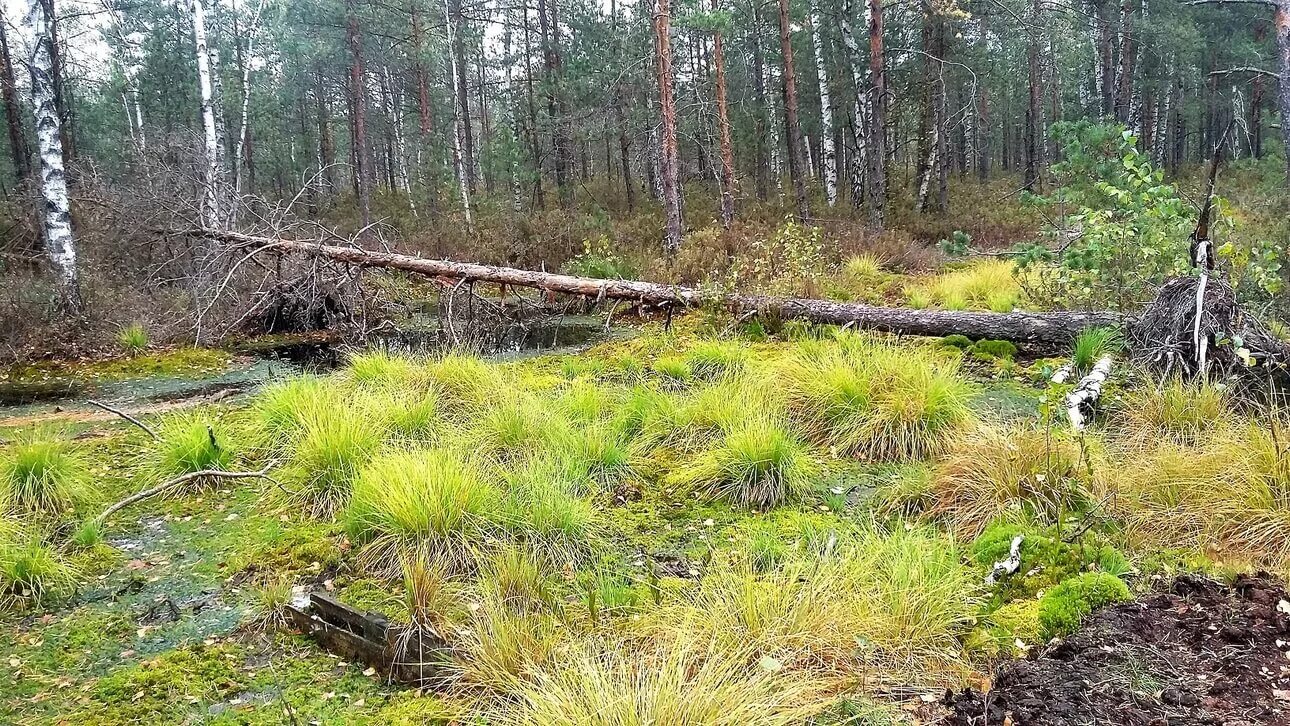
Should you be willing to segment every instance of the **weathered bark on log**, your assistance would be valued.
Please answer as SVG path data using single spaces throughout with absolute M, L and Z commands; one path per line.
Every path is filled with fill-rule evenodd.
M 423 275 L 539 289 L 547 292 L 581 296 L 598 300 L 624 300 L 651 306 L 668 308 L 725 307 L 739 315 L 751 311 L 774 317 L 924 336 L 959 334 L 975 339 L 1003 339 L 1038 349 L 1052 349 L 1068 345 L 1079 333 L 1089 328 L 1123 325 L 1126 318 L 1111 312 L 1023 312 L 1001 313 L 887 308 L 847 302 L 714 292 L 649 282 L 624 280 L 607 280 L 418 257 L 296 240 L 278 240 L 246 234 L 212 230 L 190 230 L 191 235 L 216 239 L 244 250 L 294 252 L 360 266 L 396 269 Z

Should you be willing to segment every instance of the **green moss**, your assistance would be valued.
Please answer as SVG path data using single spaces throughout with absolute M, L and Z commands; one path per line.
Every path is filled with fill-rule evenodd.
M 979 625 L 967 638 L 965 644 L 969 650 L 991 657 L 1020 655 L 1027 648 L 1042 642 L 1042 631 L 1039 621 L 1040 600 L 1034 599 L 1025 599 L 1008 603 L 986 616 Z
M 1065 580 L 1047 592 L 1039 602 L 1038 617 L 1041 635 L 1045 638 L 1065 636 L 1075 631 L 1085 617 L 1101 607 L 1131 601 L 1132 596 L 1126 584 L 1119 578 L 1103 572 L 1088 572 Z
M 972 557 L 985 573 L 994 563 L 1008 558 L 1012 539 L 1020 534 L 1023 538 L 1021 549 L 1021 567 L 1015 574 L 1002 578 L 995 588 L 987 609 L 992 609 L 1010 601 L 1029 599 L 1069 578 L 1094 568 L 1114 575 L 1123 574 L 1131 570 L 1131 565 L 1122 553 L 1093 532 L 1088 532 L 1076 543 L 1065 542 L 1052 528 L 1038 529 L 1010 523 L 999 523 L 989 527 L 971 546 Z
M 1016 355 L 1018 350 L 1016 345 L 1006 340 L 981 340 L 972 345 L 970 352 L 973 358 L 984 361 L 1003 360 L 1012 360 Z
M 242 684 L 242 677 L 229 656 L 234 655 L 227 646 L 208 647 L 199 644 L 168 652 L 154 659 L 142 661 L 114 672 L 99 681 L 90 693 L 91 702 L 75 720 L 84 723 L 182 723 L 198 713 L 204 713 L 211 704 L 239 690 Z
M 966 351 L 973 346 L 972 340 L 965 336 L 960 334 L 953 334 L 940 339 L 939 344 L 943 347 L 954 348 L 962 351 Z

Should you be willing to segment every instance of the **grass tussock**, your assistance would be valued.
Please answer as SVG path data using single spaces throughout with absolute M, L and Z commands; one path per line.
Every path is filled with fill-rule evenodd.
M 1226 392 L 1211 383 L 1191 383 L 1175 377 L 1154 386 L 1146 386 L 1127 392 L 1119 414 L 1124 442 L 1135 449 L 1147 448 L 1159 442 L 1183 446 L 1192 446 L 1201 443 L 1207 434 L 1233 421 Z
M 1130 459 L 1125 467 L 1110 474 L 1107 484 L 1115 490 L 1129 537 L 1142 547 L 1197 548 L 1240 557 L 1284 572 L 1290 565 L 1290 438 L 1285 420 L 1275 416 L 1266 421 L 1238 423 L 1217 429 L 1200 446 L 1184 446 L 1168 442 Z
M 651 724 L 707 724 L 732 726 L 752 723 L 769 725 L 801 723 L 825 708 L 828 697 L 819 682 L 759 664 L 743 647 L 729 651 L 684 644 L 638 649 L 621 644 L 584 645 L 549 668 L 539 669 L 514 695 L 518 706 L 502 714 L 499 722 L 516 726 L 645 726 Z
M 316 415 L 318 410 L 340 405 L 334 382 L 314 376 L 300 376 L 274 382 L 265 387 L 257 396 L 251 408 L 253 423 L 262 449 L 273 450 L 294 442 L 304 430 L 307 423 Z
M 585 481 L 569 462 L 558 458 L 537 457 L 527 460 L 502 472 L 506 487 L 503 505 L 502 523 L 514 539 L 525 542 L 532 551 L 553 564 L 568 565 L 583 560 L 599 529 L 597 510 L 588 499 L 580 495 Z
M 746 420 L 728 431 L 715 447 L 693 455 L 689 461 L 671 473 L 669 479 L 674 483 L 741 506 L 757 508 L 770 508 L 810 490 L 814 478 L 821 470 L 821 466 L 808 447 L 781 422 L 768 418 Z
M 424 379 L 420 376 L 424 368 L 416 359 L 395 353 L 385 348 L 378 348 L 355 354 L 349 358 L 347 369 L 349 379 L 362 386 L 416 386 Z
M 337 406 L 311 407 L 304 413 L 301 431 L 285 468 L 283 478 L 290 491 L 289 500 L 292 506 L 320 518 L 331 517 L 348 502 L 353 481 L 359 471 L 375 453 L 382 442 L 382 431 L 359 408 Z
M 679 621 L 687 634 L 705 639 L 720 648 L 751 648 L 760 656 L 769 656 L 789 668 L 841 674 L 855 668 L 857 656 L 884 663 L 894 676 L 922 674 L 933 678 L 961 670 L 962 664 L 953 647 L 978 610 L 976 576 L 963 562 L 953 541 L 928 532 L 916 530 L 889 535 L 865 534 L 842 544 L 832 556 L 796 555 L 764 575 L 738 566 L 727 572 L 710 575 L 678 613 L 669 613 L 664 621 Z
M 425 363 L 421 374 L 440 396 L 445 412 L 457 414 L 476 409 L 495 397 L 497 392 L 510 387 L 497 367 L 476 356 L 457 353 L 451 353 Z
M 0 507 L 12 512 L 55 516 L 63 514 L 93 499 L 96 493 L 87 463 L 71 442 L 63 436 L 51 431 L 32 431 L 18 436 L 0 452 Z
M 909 286 L 906 291 L 906 301 L 914 308 L 939 307 L 949 310 L 988 310 L 996 312 L 1010 312 L 1019 304 L 1022 294 L 1021 286 L 1016 277 L 1016 267 L 1011 261 L 991 259 L 975 262 L 963 268 L 940 274 L 922 283 Z
M 476 549 L 483 545 L 483 539 L 497 528 L 502 511 L 500 493 L 488 480 L 475 462 L 459 452 L 441 447 L 388 452 L 376 457 L 361 470 L 354 482 L 352 495 L 344 517 L 349 531 L 356 541 L 366 543 L 369 560 L 388 567 L 410 553 L 422 551 L 436 552 L 446 562 L 460 570 L 474 561 Z
M 1075 340 L 1072 351 L 1072 361 L 1079 372 L 1084 373 L 1089 372 L 1099 359 L 1105 356 L 1112 355 L 1123 349 L 1124 341 L 1121 333 L 1117 328 L 1102 327 L 1088 329 L 1080 333 Z
M 706 340 L 698 342 L 686 352 L 684 360 L 695 378 L 710 381 L 742 371 L 750 359 L 750 355 L 746 347 L 735 341 Z
M 229 441 L 217 432 L 215 420 L 203 412 L 183 412 L 170 415 L 158 429 L 159 438 L 152 467 L 154 475 L 159 478 L 168 478 L 210 470 L 227 470 L 232 463 L 234 454 Z
M 53 597 L 59 597 L 73 590 L 79 578 L 78 570 L 62 558 L 34 528 L 21 526 L 8 520 L 0 520 L 0 606 L 10 607 L 28 604 L 38 605 Z
M 785 369 L 789 412 L 813 438 L 843 456 L 852 455 L 870 459 L 901 461 L 920 459 L 942 452 L 973 418 L 967 403 L 973 390 L 970 383 L 958 375 L 958 362 L 932 349 L 897 345 L 856 335 L 837 347 L 797 356 Z
M 1063 435 L 1028 426 L 1013 428 L 981 425 L 960 438 L 936 468 L 931 481 L 932 512 L 946 520 L 955 531 L 969 537 L 978 536 L 995 518 L 1020 516 L 1054 522 L 1068 513 L 1083 511 L 1090 503 L 1088 467 L 1078 444 Z

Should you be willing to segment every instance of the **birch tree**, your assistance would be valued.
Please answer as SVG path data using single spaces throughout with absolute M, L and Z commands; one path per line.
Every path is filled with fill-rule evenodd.
M 46 253 L 59 274 L 62 298 L 69 307 L 77 310 L 80 305 L 75 234 L 73 230 L 64 160 L 62 126 L 55 99 L 55 82 L 57 70 L 53 61 L 53 38 L 50 18 L 46 15 L 43 0 L 29 0 L 23 29 L 30 40 L 28 63 L 30 75 L 30 89 L 40 168 L 40 186 L 43 203 L 41 217 Z
M 220 149 L 215 116 L 213 84 L 205 22 L 205 11 L 201 0 L 192 0 L 192 22 L 198 78 L 198 86 L 203 133 L 203 162 L 200 183 L 200 209 L 202 225 L 215 230 L 221 226 L 220 183 Z
M 820 19 L 816 1 L 812 0 L 809 7 L 812 43 L 814 48 L 818 78 L 821 113 L 821 171 L 825 188 L 827 205 L 831 208 L 837 203 L 837 171 L 836 150 L 834 144 L 831 100 L 827 69 L 820 27 Z
M 462 151 L 463 122 L 461 104 L 456 101 L 456 90 L 462 81 L 458 76 L 458 63 L 450 50 L 448 61 L 451 83 L 454 90 L 453 109 L 453 130 L 451 136 L 452 160 L 465 220 L 468 225 L 474 224 L 470 206 L 470 197 L 468 173 Z M 455 47 L 454 35 L 456 30 L 454 18 L 449 5 L 449 0 L 445 0 L 445 23 L 448 47 L 451 49 Z
M 802 134 L 798 114 L 798 98 L 795 73 L 793 63 L 791 29 L 788 0 L 779 0 L 779 21 L 783 76 L 781 80 L 781 88 L 784 101 L 786 133 L 787 132 L 789 169 L 795 195 L 798 217 L 803 224 L 809 223 L 810 216 L 804 178 L 806 173 Z
M 654 16 L 654 27 L 658 74 L 658 88 L 662 131 L 659 143 L 659 171 L 661 194 L 665 216 L 664 249 L 669 258 L 675 256 L 680 247 L 682 227 L 676 117 L 670 37 L 670 0 L 659 0 Z

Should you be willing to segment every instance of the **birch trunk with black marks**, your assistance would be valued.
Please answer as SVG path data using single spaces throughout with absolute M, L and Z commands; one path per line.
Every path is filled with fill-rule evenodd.
M 80 307 L 76 256 L 76 244 L 70 211 L 70 201 L 64 164 L 64 150 L 61 121 L 55 99 L 55 79 L 57 71 L 53 61 L 53 41 L 50 18 L 46 15 L 43 0 L 29 0 L 23 29 L 30 39 L 28 62 L 30 74 L 30 88 L 40 168 L 40 186 L 43 202 L 41 217 L 46 253 L 59 274 L 62 299 L 72 310 Z
M 853 4 L 852 0 L 844 0 L 840 25 L 843 44 L 846 49 L 855 93 L 854 110 L 855 121 L 852 125 L 855 149 L 851 159 L 852 198 L 853 206 L 859 209 L 865 197 L 863 186 L 867 179 L 866 168 L 872 165 L 868 159 L 870 152 L 866 137 L 873 131 L 869 125 L 871 120 L 870 105 L 871 100 L 866 80 L 862 53 L 854 32 L 852 22 Z M 865 19 L 867 28 L 870 9 L 865 3 Z
M 452 160 L 465 222 L 468 226 L 474 224 L 471 211 L 468 173 L 462 150 L 463 122 L 460 104 L 454 98 L 453 105 L 453 127 L 451 142 Z M 457 30 L 450 8 L 449 0 L 445 0 L 445 25 L 449 49 L 455 47 L 454 37 Z M 448 61 L 450 80 L 455 96 L 461 80 L 458 76 L 458 65 L 450 52 Z
M 825 188 L 827 205 L 831 208 L 837 203 L 837 163 L 834 142 L 831 100 L 826 61 L 820 26 L 820 19 L 816 1 L 812 0 L 809 10 L 810 14 L 811 35 L 815 56 L 818 79 L 821 111 L 821 136 L 820 168 Z
M 214 104 L 214 90 L 205 22 L 205 11 L 202 0 L 192 0 L 192 20 L 203 136 L 203 159 L 199 208 L 203 224 L 213 229 L 220 228 L 221 218 L 219 144 Z

